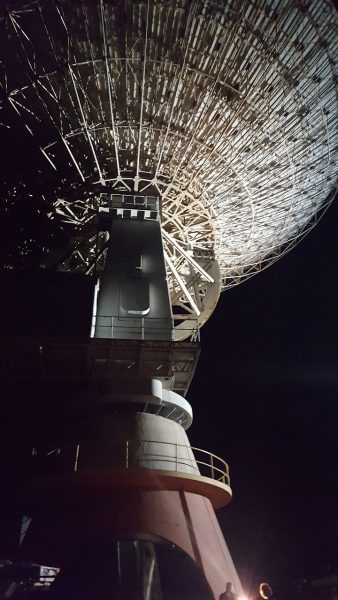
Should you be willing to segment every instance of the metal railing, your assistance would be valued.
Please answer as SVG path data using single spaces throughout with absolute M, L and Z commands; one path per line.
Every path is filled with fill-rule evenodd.
M 36 474 L 47 473 L 60 473 L 97 468 L 123 469 L 138 468 L 160 469 L 164 470 L 201 475 L 224 484 L 230 486 L 229 469 L 228 464 L 220 457 L 210 452 L 199 448 L 177 443 L 154 440 L 128 440 L 119 442 L 99 443 L 85 443 L 45 449 L 32 449 L 33 468 Z
M 179 325 L 179 331 L 183 337 L 187 337 L 191 336 L 197 339 L 200 329 L 197 318 L 189 318 L 188 313 L 185 319 L 178 315 L 173 315 L 173 318 L 157 318 L 139 315 L 131 315 L 127 317 L 119 317 L 111 315 L 105 315 L 98 313 L 94 309 L 91 326 L 91 338 L 95 337 L 95 330 L 106 339 L 139 339 L 143 340 L 148 339 L 172 339 L 177 325 Z M 183 327 L 183 322 L 187 324 Z

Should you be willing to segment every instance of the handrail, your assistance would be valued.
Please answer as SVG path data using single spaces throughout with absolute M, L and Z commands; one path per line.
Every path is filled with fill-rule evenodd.
M 128 469 L 133 468 L 140 463 L 161 462 L 175 465 L 175 471 L 180 473 L 180 467 L 185 466 L 193 469 L 201 475 L 230 486 L 229 468 L 227 463 L 220 457 L 206 450 L 179 443 L 156 440 L 127 440 L 114 442 L 87 442 L 80 444 L 68 445 L 46 450 L 33 449 L 32 457 L 38 467 L 38 470 L 63 472 L 67 471 L 78 471 L 86 469 L 86 462 L 88 458 L 88 449 L 91 449 L 90 456 L 95 459 L 95 467 L 107 466 L 106 459 L 110 457 L 113 463 L 109 468 Z M 169 447 L 174 451 L 167 454 L 159 451 L 159 445 Z M 147 445 L 153 446 L 149 451 Z M 134 452 L 137 447 L 137 454 Z

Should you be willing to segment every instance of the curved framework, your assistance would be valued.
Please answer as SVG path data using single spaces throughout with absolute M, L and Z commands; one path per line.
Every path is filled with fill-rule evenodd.
M 328 0 L 312 2 L 277 0 L 272 3 L 207 0 L 160 1 L 113 3 L 102 0 L 80 2 L 34 0 L 30 3 L 9 1 L 0 18 L 0 77 L 3 94 L 0 114 L 6 142 L 26 130 L 30 152 L 35 146 L 41 158 L 35 161 L 40 183 L 32 187 L 33 204 L 40 212 L 48 210 L 52 237 L 62 231 L 68 240 L 61 251 L 45 240 L 45 265 L 57 264 L 59 268 L 91 272 L 96 245 L 95 220 L 98 205 L 102 203 L 102 193 L 132 193 L 160 195 L 170 289 L 174 304 L 183 310 L 183 317 L 197 318 L 211 282 L 187 260 L 188 253 L 204 267 L 212 255 L 219 261 L 222 288 L 230 287 L 265 267 L 286 252 L 311 228 L 334 195 L 337 173 L 337 124 L 336 66 L 338 62 L 338 24 L 336 12 Z M 24 186 L 7 184 L 6 199 L 9 213 L 27 190 L 27 177 Z M 36 241 L 32 235 L 18 245 L 23 261 Z

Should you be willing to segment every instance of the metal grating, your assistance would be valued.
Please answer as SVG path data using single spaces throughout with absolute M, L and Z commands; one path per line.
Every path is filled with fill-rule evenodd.
M 194 374 L 199 355 L 199 344 L 195 342 L 181 342 L 91 339 L 84 342 L 72 339 L 56 338 L 41 339 L 35 338 L 2 338 L 0 345 L 0 373 L 2 382 L 54 381 L 79 382 L 96 382 L 114 377 L 136 377 L 140 375 L 161 380 L 164 388 L 185 396 Z

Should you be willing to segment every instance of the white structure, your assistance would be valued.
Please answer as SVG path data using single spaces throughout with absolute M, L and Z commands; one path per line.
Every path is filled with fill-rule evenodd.
M 338 18 L 330 0 L 302 1 L 184 0 L 117 3 L 99 0 L 78 3 L 62 1 L 52 5 L 44 0 L 21 3 L 11 1 L 0 19 L 0 50 L 3 96 L 0 122 L 15 128 L 24 125 L 28 136 L 32 135 L 41 152 L 40 181 L 46 176 L 45 199 L 50 203 L 50 217 L 58 221 L 71 240 L 64 261 L 59 255 L 59 268 L 91 272 L 96 257 L 104 254 L 105 235 L 101 233 L 97 250 L 94 220 L 97 207 L 105 203 L 102 194 L 127 192 L 162 196 L 162 224 L 169 282 L 176 321 L 192 320 L 199 326 L 209 317 L 218 299 L 220 279 L 222 289 L 235 285 L 283 255 L 313 224 L 334 195 L 337 177 L 338 111 L 336 84 L 338 57 Z M 208 261 L 214 255 L 221 269 L 206 276 Z M 8 205 L 17 198 L 17 189 L 8 192 Z

